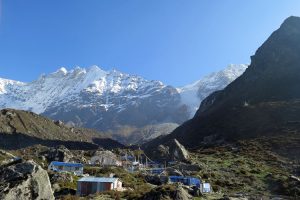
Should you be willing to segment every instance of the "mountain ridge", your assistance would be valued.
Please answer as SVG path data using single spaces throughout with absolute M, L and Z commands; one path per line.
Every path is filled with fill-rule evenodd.
M 127 143 L 131 143 L 137 139 L 138 132 L 144 133 L 148 126 L 158 127 L 162 124 L 166 124 L 171 123 L 180 124 L 192 117 L 195 113 L 200 104 L 201 100 L 212 92 L 223 88 L 247 69 L 247 65 L 229 65 L 228 67 L 220 71 L 204 77 L 194 84 L 185 87 L 177 88 L 171 86 L 165 85 L 160 81 L 147 80 L 139 76 L 126 74 L 115 70 L 105 71 L 96 66 L 85 68 L 76 67 L 75 69 L 69 71 L 62 67 L 56 71 L 47 75 L 42 75 L 36 80 L 30 83 L 26 83 L 5 79 L 0 79 L 0 108 L 11 108 L 32 111 L 50 118 L 57 120 L 61 120 L 70 125 L 89 128 L 107 132 L 109 134 L 113 133 L 114 139 Z M 127 142 L 125 137 L 132 137 Z M 168 133 L 161 129 L 163 135 Z M 160 135 L 156 131 L 154 135 Z M 132 130 L 132 134 L 127 131 Z
M 41 144 L 47 146 L 51 146 L 64 145 L 71 149 L 98 149 L 99 147 L 108 148 L 123 147 L 125 146 L 107 137 L 103 134 L 89 129 L 73 127 L 69 127 L 60 121 L 54 121 L 47 118 L 31 112 L 12 109 L 4 109 L 0 111 L 0 148 L 5 149 L 18 149 L 23 148 L 37 144 Z

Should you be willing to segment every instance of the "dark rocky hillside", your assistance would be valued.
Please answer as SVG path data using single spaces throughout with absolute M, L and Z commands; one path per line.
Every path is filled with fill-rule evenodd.
M 31 112 L 15 110 L 11 109 L 4 109 L 0 111 L 0 148 L 5 149 L 15 149 L 24 148 L 31 145 L 40 144 L 47 146 L 51 146 L 64 145 L 71 149 L 97 149 L 99 146 L 110 149 L 111 148 L 122 147 L 123 145 L 111 139 L 107 138 L 101 137 L 101 134 L 92 130 L 80 128 L 69 127 L 65 125 L 59 121 L 54 121 Z
M 173 138 L 177 139 L 184 145 L 190 148 L 197 148 L 204 145 L 213 144 L 219 144 L 225 141 L 235 141 L 241 139 L 248 139 L 263 136 L 281 136 L 287 133 L 292 133 L 297 136 L 300 134 L 300 28 L 300 17 L 290 17 L 284 21 L 280 28 L 273 33 L 251 58 L 251 64 L 243 75 L 238 78 L 223 90 L 214 93 L 204 100 L 193 119 L 188 121 L 178 128 L 169 136 L 153 141 L 147 144 L 148 149 L 154 148 L 157 143 L 163 143 Z M 300 147 L 296 143 L 295 147 L 298 153 Z M 279 153 L 289 153 L 283 151 Z M 282 144 L 287 146 L 290 144 Z

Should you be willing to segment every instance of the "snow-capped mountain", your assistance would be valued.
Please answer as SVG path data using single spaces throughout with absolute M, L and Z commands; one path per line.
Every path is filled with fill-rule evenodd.
M 2 91 L 0 107 L 11 107 L 26 110 L 30 110 L 39 114 L 45 112 L 49 107 L 61 104 L 61 103 L 66 102 L 74 98 L 83 90 L 88 88 L 88 86 L 96 80 L 100 79 L 107 74 L 99 68 L 95 66 L 87 70 L 79 68 L 76 68 L 68 73 L 65 68 L 61 68 L 57 71 L 49 75 L 43 75 L 37 80 L 31 83 L 23 83 L 14 81 L 4 80 L 0 80 L 0 85 L 2 85 Z M 5 101 L 7 99 L 10 101 Z
M 144 126 L 150 124 L 164 122 L 172 122 L 181 123 L 186 120 L 188 115 L 187 111 L 180 101 L 180 95 L 174 87 L 168 86 L 159 81 L 149 81 L 137 76 L 133 76 L 116 71 L 105 71 L 96 66 L 86 69 L 77 67 L 73 70 L 67 71 L 64 67 L 48 75 L 43 75 L 36 81 L 29 83 L 24 83 L 2 79 L 0 81 L 0 108 L 12 108 L 26 110 L 30 110 L 34 112 L 48 116 L 54 119 L 58 119 L 78 125 L 102 130 L 114 128 L 120 125 Z
M 103 130 L 113 129 L 124 126 L 141 127 L 149 125 L 164 123 L 181 123 L 188 119 L 193 115 L 203 99 L 214 91 L 222 89 L 244 72 L 247 67 L 246 65 L 231 65 L 224 70 L 207 76 L 193 84 L 180 88 L 165 85 L 159 81 L 150 81 L 138 76 L 129 75 L 115 70 L 109 71 L 105 71 L 96 66 L 91 67 L 86 69 L 77 67 L 69 72 L 65 68 L 61 68 L 55 72 L 47 75 L 43 75 L 37 80 L 30 83 L 25 83 L 4 79 L 0 79 L 0 108 L 12 108 L 32 111 L 52 118 L 61 120 L 74 125 Z
M 199 107 L 202 100 L 203 100 L 212 93 L 216 91 L 224 89 L 224 88 L 238 77 L 243 74 L 246 69 L 247 69 L 248 65 L 242 64 L 237 65 L 231 64 L 226 68 L 218 72 L 216 72 L 204 77 L 200 80 L 197 81 L 191 84 L 177 89 L 181 96 L 181 100 L 183 104 L 188 105 L 191 116 L 191 117 L 195 114 Z

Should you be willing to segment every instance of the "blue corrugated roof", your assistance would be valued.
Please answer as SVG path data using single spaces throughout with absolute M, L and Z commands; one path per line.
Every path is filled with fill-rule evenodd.
M 76 167 L 83 167 L 83 164 L 79 163 L 70 163 L 64 162 L 52 161 L 51 164 L 55 166 L 61 166 Z
M 199 179 L 195 177 L 191 177 L 179 176 L 169 176 L 170 178 L 179 179 L 185 179 L 183 178 L 188 179 Z
M 171 176 L 169 177 L 171 182 L 180 182 L 186 185 L 195 185 L 200 186 L 201 182 L 201 180 L 197 178 L 191 177 L 175 176 Z
M 78 182 L 99 182 L 108 183 L 112 183 L 116 181 L 118 179 L 116 178 L 99 177 L 84 177 L 80 179 L 79 178 Z

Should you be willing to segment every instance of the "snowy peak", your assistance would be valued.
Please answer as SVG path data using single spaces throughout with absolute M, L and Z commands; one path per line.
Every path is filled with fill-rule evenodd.
M 216 74 L 217 77 L 226 77 L 229 81 L 233 81 L 234 80 L 238 77 L 241 76 L 248 67 L 248 65 L 244 64 L 229 64 L 225 69 L 211 75 L 209 76 Z
M 58 74 L 66 75 L 68 71 L 67 70 L 66 68 L 62 67 L 55 72 L 53 73 Z
M 114 94 L 126 92 L 137 92 L 138 90 L 142 90 L 146 88 L 147 87 L 153 87 L 161 89 L 165 86 L 161 82 L 157 81 L 150 81 L 146 80 L 143 78 L 138 76 L 134 76 L 127 74 L 114 70 L 113 70 L 109 72 L 108 72 L 104 75 L 96 78 L 95 81 L 90 81 L 91 83 L 90 85 L 86 87 L 86 91 L 97 93 L 101 95 L 101 94 L 106 93 L 114 93 Z
M 82 93 L 92 93 L 99 96 L 110 94 L 119 94 L 128 92 L 135 93 L 130 95 L 135 97 L 148 95 L 147 90 L 155 88 L 159 90 L 165 87 L 160 81 L 149 81 L 137 76 L 132 76 L 128 74 L 125 74 L 115 70 L 109 71 L 105 71 L 97 66 L 92 66 L 86 69 L 84 68 L 77 67 L 69 71 L 63 67 L 54 72 L 47 75 L 43 75 L 37 80 L 30 83 L 22 83 L 4 79 L 0 79 L 0 94 L 7 94 L 0 97 L 0 108 L 11 107 L 26 110 L 30 110 L 39 113 L 45 112 L 49 107 L 76 100 L 80 95 Z
M 198 109 L 202 100 L 206 98 L 207 96 L 216 91 L 220 90 L 224 88 L 238 77 L 243 74 L 246 69 L 247 69 L 248 65 L 242 64 L 234 65 L 236 64 L 231 64 L 223 70 L 216 72 L 204 77 L 200 80 L 188 85 L 177 89 L 179 92 L 181 96 L 182 103 L 188 105 L 190 108 L 191 116 L 193 116 Z

